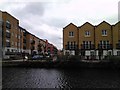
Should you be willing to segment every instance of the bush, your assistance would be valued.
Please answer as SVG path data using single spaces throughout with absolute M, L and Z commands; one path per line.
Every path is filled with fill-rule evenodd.
M 81 60 L 80 56 L 76 55 L 72 56 L 71 56 L 67 59 L 70 61 L 77 62 L 75 61 L 80 61 Z
M 59 56 L 58 54 L 57 59 L 60 61 L 67 61 L 69 56 L 70 55 L 63 55 Z
M 120 56 L 109 56 L 108 59 L 111 63 L 116 64 L 120 64 Z

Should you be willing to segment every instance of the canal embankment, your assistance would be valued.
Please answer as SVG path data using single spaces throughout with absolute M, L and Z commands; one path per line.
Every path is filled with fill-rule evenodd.
M 120 62 L 119 64 L 115 64 L 110 62 L 96 61 L 91 61 L 87 62 L 87 60 L 79 61 L 74 61 L 76 62 L 70 61 L 54 61 L 56 62 L 50 61 L 44 61 L 46 60 L 42 61 L 41 60 L 39 61 L 40 60 L 36 61 L 32 61 L 28 60 L 30 61 L 12 61 L 2 62 L 2 67 L 21 67 L 36 68 L 69 68 L 73 69 L 74 68 L 120 68 Z
M 57 59 L 55 60 L 51 59 L 37 60 L 32 60 L 30 59 L 26 60 L 20 59 L 22 60 L 6 60 L 2 61 L 2 66 L 5 67 L 27 67 L 31 68 L 35 67 L 40 68 L 120 68 L 120 58 L 118 57 L 109 57 L 102 60 L 85 60 L 80 58 L 80 56 L 73 56 L 69 57 L 63 56 L 65 57 L 57 57 Z

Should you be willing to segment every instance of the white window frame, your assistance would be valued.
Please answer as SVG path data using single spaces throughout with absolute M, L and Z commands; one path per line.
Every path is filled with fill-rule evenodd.
M 90 37 L 90 31 L 85 31 L 85 37 Z
M 6 32 L 10 33 L 10 30 L 6 29 Z
M 107 36 L 107 30 L 102 30 L 102 36 Z
M 5 22 L 10 24 L 10 21 L 6 20 L 7 21 Z
M 72 31 L 69 32 L 69 37 L 74 37 L 74 32 Z
M 6 39 L 6 42 L 10 42 L 10 40 Z

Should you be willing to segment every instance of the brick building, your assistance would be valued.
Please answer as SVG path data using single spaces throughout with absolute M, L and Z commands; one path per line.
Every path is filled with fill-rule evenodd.
M 23 53 L 30 54 L 28 55 L 34 54 L 44 53 L 43 54 L 47 51 L 48 53 L 48 50 L 44 49 L 50 44 L 49 48 L 54 48 L 58 49 L 55 46 L 49 43 L 46 43 L 46 40 L 41 39 L 35 35 L 30 33 L 30 32 L 21 26 L 19 24 L 19 20 L 14 17 L 8 13 L 6 12 L 0 11 L 0 22 L 1 32 L 0 30 L 2 38 L 0 40 L 2 40 L 2 51 L 1 49 L 2 53 L 2 57 L 6 59 L 7 58 L 11 58 L 9 57 L 14 56 L 21 55 Z M 50 50 L 50 54 L 54 53 L 54 50 Z
M 64 28 L 63 29 L 63 44 L 64 54 L 67 53 L 71 54 L 72 55 L 80 55 L 84 57 L 85 58 L 87 58 L 92 59 L 90 58 L 99 59 L 103 59 L 105 56 L 110 55 L 120 55 L 120 22 L 116 23 L 115 25 L 111 25 L 108 23 L 104 21 L 102 22 L 98 25 L 95 26 L 91 24 L 88 22 L 87 22 L 81 26 L 79 27 L 75 25 L 72 23 L 71 23 Z

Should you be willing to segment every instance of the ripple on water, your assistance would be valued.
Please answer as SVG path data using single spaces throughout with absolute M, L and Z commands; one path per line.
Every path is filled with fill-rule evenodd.
M 118 69 L 118 71 L 112 70 L 98 70 L 94 69 L 76 70 L 64 70 L 54 69 L 50 69 L 28 68 L 3 68 L 3 74 L 2 79 L 3 79 L 2 83 L 4 88 L 73 88 L 75 87 L 80 88 L 78 87 L 87 88 L 96 88 L 94 87 L 101 88 L 120 88 L 120 74 Z

